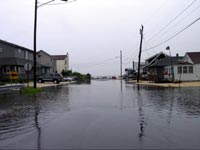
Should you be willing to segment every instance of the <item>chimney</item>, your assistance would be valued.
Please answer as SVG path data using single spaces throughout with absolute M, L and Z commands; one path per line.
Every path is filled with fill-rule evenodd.
M 176 55 L 177 59 L 179 56 L 178 52 Z

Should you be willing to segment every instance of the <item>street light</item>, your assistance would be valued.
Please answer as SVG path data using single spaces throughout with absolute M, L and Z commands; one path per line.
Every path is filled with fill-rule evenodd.
M 34 22 L 34 39 L 33 44 L 34 42 L 33 46 L 34 44 L 34 51 L 33 60 L 34 64 L 33 66 L 33 70 L 34 74 L 33 72 L 34 84 L 34 88 L 37 88 L 36 82 L 37 84 L 36 79 L 36 51 L 37 47 L 36 49 L 37 43 L 36 44 L 37 34 L 37 8 L 38 8 L 40 7 L 48 4 L 55 1 L 56 0 L 51 0 L 47 2 L 43 3 L 39 5 L 38 4 L 38 0 L 35 0 L 35 7 Z M 68 0 L 62 0 L 60 1 L 68 2 Z
M 173 73 L 172 60 L 171 55 L 170 46 L 168 46 L 167 45 L 166 50 L 169 50 L 170 60 L 171 66 L 171 70 L 172 80 L 173 82 Z

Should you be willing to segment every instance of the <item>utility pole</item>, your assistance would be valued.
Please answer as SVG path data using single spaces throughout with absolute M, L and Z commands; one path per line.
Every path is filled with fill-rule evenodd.
M 34 15 L 34 30 L 33 45 L 33 51 L 34 49 L 33 54 L 33 77 L 34 81 L 33 86 L 35 88 L 37 88 L 36 69 L 37 71 L 36 67 L 37 69 L 36 63 L 37 59 L 36 61 L 37 49 L 37 9 L 42 6 L 47 5 L 50 3 L 55 1 L 56 0 L 51 0 L 47 2 L 43 3 L 39 5 L 38 4 L 38 0 L 35 0 Z M 68 0 L 62 0 L 60 1 L 68 2 Z M 75 1 L 77 0 L 72 0 Z
M 137 80 L 137 84 L 139 82 L 140 72 L 140 65 L 141 57 L 142 47 L 143 33 L 143 29 L 144 29 L 143 25 L 141 25 L 140 34 L 141 35 L 140 46 L 138 58 L 139 62 L 138 63 L 138 69 Z
M 120 77 L 122 81 L 122 51 L 120 49 Z
M 36 50 L 37 46 L 36 48 L 37 44 L 36 42 L 38 41 L 36 41 L 37 37 L 37 5 L 38 1 L 36 0 L 35 1 L 35 7 L 34 22 L 34 47 L 33 62 L 34 62 L 33 69 L 34 69 L 33 71 L 34 73 L 33 74 L 34 82 L 34 86 L 33 84 L 34 88 L 37 88 L 36 79 Z

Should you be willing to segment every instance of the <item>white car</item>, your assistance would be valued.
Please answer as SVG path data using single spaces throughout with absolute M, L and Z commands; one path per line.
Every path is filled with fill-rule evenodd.
M 74 77 L 69 77 L 65 76 L 67 77 L 63 77 L 63 80 L 66 81 L 71 81 L 69 82 L 74 81 Z

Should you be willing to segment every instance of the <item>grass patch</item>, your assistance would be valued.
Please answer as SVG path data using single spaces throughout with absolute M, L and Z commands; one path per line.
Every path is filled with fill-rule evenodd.
M 6 85 L 4 83 L 0 82 L 0 86 L 2 85 Z
M 30 95 L 33 95 L 41 92 L 43 90 L 40 88 L 26 87 L 22 89 L 22 93 Z

